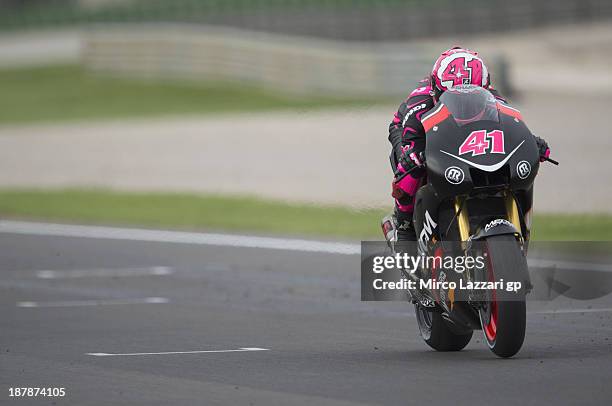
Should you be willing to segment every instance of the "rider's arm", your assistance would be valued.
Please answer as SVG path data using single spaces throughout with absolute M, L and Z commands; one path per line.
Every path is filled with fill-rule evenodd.
M 427 92 L 420 92 L 415 91 L 406 101 L 401 104 L 392 121 L 389 127 L 389 140 L 392 146 L 396 165 L 403 151 L 402 148 L 406 146 L 419 152 L 423 150 L 425 145 L 425 135 L 423 127 L 420 120 L 421 116 L 433 107 L 433 101 Z
M 391 158 L 393 168 L 396 167 L 402 152 L 401 148 L 402 146 L 402 135 L 403 131 L 402 120 L 402 113 L 405 109 L 405 101 L 400 106 L 398 110 L 395 114 L 392 121 L 389 126 L 389 134 L 388 139 L 391 144 L 392 149 Z

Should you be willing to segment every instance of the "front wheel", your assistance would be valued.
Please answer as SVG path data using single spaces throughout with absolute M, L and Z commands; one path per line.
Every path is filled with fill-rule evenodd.
M 432 348 L 438 351 L 460 351 L 470 342 L 472 335 L 471 331 L 467 334 L 455 334 L 449 327 L 442 317 L 440 313 L 434 310 L 426 308 L 417 302 L 415 308 L 417 321 L 421 335 L 425 342 Z
M 526 325 L 525 285 L 519 291 L 509 293 L 506 289 L 491 290 L 486 301 L 479 311 L 480 319 L 485 339 L 492 352 L 501 357 L 511 357 L 519 351 L 524 341 Z M 527 263 L 519 244 L 512 235 L 499 235 L 487 238 L 485 246 L 488 259 L 488 266 L 486 270 L 486 277 L 489 282 L 510 281 L 516 281 L 521 279 L 521 275 L 527 275 Z

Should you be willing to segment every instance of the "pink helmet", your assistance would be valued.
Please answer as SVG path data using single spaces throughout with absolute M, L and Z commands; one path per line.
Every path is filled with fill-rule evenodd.
M 458 47 L 455 47 L 443 52 L 438 58 L 433 67 L 431 77 L 431 85 L 437 97 L 443 92 L 454 86 L 470 84 L 488 88 L 490 84 L 490 77 L 487 68 L 482 60 L 476 52 Z

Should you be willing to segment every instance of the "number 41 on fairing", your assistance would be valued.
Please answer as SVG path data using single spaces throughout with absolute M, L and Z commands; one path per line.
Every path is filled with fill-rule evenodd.
M 487 153 L 487 152 L 499 154 L 505 154 L 504 137 L 503 131 L 499 130 L 495 130 L 488 132 L 485 130 L 472 131 L 459 148 L 459 155 L 471 153 L 471 156 L 482 155 Z

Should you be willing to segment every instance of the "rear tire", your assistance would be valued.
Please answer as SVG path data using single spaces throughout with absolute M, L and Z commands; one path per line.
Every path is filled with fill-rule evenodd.
M 429 310 L 418 303 L 414 305 L 415 307 L 417 321 L 421 335 L 424 340 L 429 346 L 437 351 L 460 351 L 470 342 L 473 332 L 466 334 L 456 334 L 450 329 L 448 325 L 442 317 L 440 313 L 434 310 Z
M 525 338 L 526 320 L 525 286 L 517 292 L 491 291 L 487 305 L 480 310 L 479 314 L 485 340 L 492 352 L 501 357 L 513 357 L 521 348 Z M 487 272 L 489 281 L 516 281 L 518 276 L 527 273 L 527 264 L 518 242 L 512 235 L 499 235 L 487 238 L 486 245 L 489 265 Z

